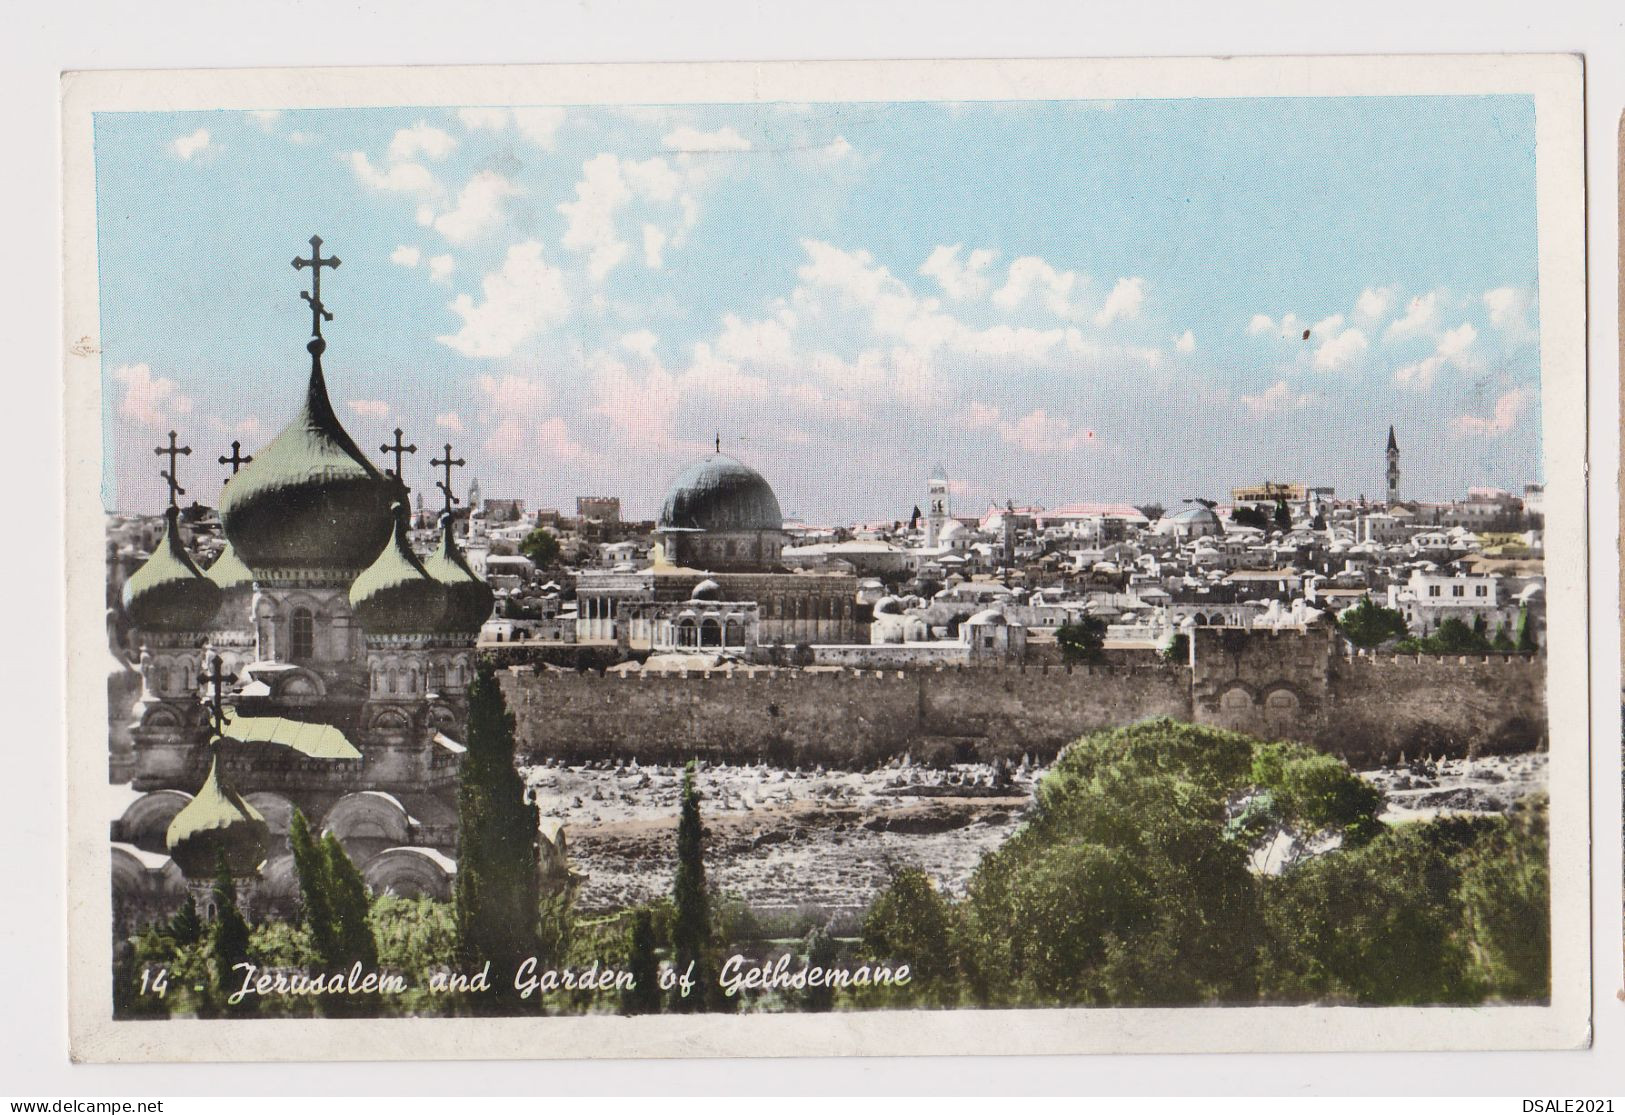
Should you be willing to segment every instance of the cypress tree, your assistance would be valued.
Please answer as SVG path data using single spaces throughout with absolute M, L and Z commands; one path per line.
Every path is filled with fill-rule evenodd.
M 673 990 L 673 1009 L 679 1012 L 704 1011 L 720 1004 L 711 953 L 712 935 L 709 904 L 703 860 L 703 830 L 699 809 L 700 796 L 695 783 L 695 765 L 691 760 L 685 769 L 682 785 L 681 809 L 677 834 L 677 865 L 674 887 L 675 914 L 671 932 L 674 959 L 679 979 L 691 970 L 695 984 L 687 998 Z
M 661 1004 L 661 992 L 659 986 L 659 969 L 652 915 L 647 908 L 639 908 L 634 912 L 627 942 L 629 961 L 628 966 L 635 986 L 622 994 L 622 1010 L 625 1015 L 659 1013 Z
M 377 967 L 377 950 L 368 918 L 370 903 L 364 880 L 336 837 L 330 832 L 324 836 L 321 847 L 330 914 L 332 919 L 331 928 L 336 951 L 332 959 L 345 968 L 359 961 L 366 969 Z
M 1535 653 L 1538 649 L 1538 641 L 1534 629 L 1534 625 L 1527 606 L 1520 610 L 1518 622 L 1517 647 L 1518 651 L 1525 653 Z
M 184 945 L 196 943 L 202 936 L 203 928 L 194 897 L 188 894 L 182 907 L 170 920 L 167 927 L 168 934 L 177 944 Z
M 515 767 L 514 717 L 508 709 L 490 663 L 481 663 L 468 691 L 469 710 L 467 750 L 461 770 L 458 795 L 460 836 L 459 864 L 454 887 L 454 905 L 460 957 L 464 963 L 475 967 L 491 961 L 493 987 L 511 991 L 513 975 L 522 961 L 536 953 L 539 898 L 538 857 L 539 810 L 525 801 L 524 784 Z
M 328 888 L 328 876 L 325 857 L 321 848 L 310 832 L 307 820 L 299 809 L 295 808 L 290 823 L 289 840 L 299 881 L 303 921 L 310 935 L 313 949 L 325 967 L 338 959 L 338 949 Z
M 250 929 L 237 904 L 232 875 L 223 851 L 218 858 L 216 878 L 213 885 L 213 897 L 217 913 L 210 937 L 211 950 L 214 958 L 217 988 L 229 991 L 234 983 L 233 967 L 248 960 Z

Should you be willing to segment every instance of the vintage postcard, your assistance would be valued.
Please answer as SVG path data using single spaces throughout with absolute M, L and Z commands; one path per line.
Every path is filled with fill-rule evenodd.
M 777 64 L 69 74 L 64 83 L 72 1055 L 85 1061 L 1562 1048 L 1589 1040 L 1583 73 L 1572 56 Z

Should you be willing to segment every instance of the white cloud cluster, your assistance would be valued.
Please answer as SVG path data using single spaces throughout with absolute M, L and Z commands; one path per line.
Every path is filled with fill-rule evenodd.
M 420 224 L 433 228 L 453 244 L 467 243 L 490 230 L 503 218 L 507 199 L 520 195 L 523 191 L 500 173 L 489 169 L 476 173 L 459 193 L 453 206 L 439 213 L 427 208 L 420 210 L 418 218 Z
M 1255 416 L 1303 408 L 1309 405 L 1313 400 L 1312 396 L 1294 391 L 1285 380 L 1280 380 L 1257 394 L 1240 396 L 1240 402 Z
M 662 145 L 669 150 L 689 154 L 706 154 L 726 152 L 739 152 L 751 150 L 752 144 L 729 125 L 710 132 L 703 132 L 690 126 L 679 126 L 662 138 Z
M 148 363 L 120 365 L 111 371 L 113 379 L 124 386 L 124 394 L 119 405 L 119 414 L 147 426 L 165 426 L 173 424 L 178 416 L 189 414 L 195 406 L 192 398 L 180 392 L 176 381 L 163 376 L 154 376 Z
M 543 150 L 552 150 L 558 132 L 567 117 L 563 108 L 542 107 L 538 108 L 466 108 L 458 111 L 459 119 L 465 128 L 472 130 L 504 131 L 511 126 L 522 136 Z
M 192 133 L 175 138 L 170 145 L 170 150 L 183 161 L 189 161 L 209 148 L 211 144 L 211 132 L 206 128 L 199 128 Z
M 1433 325 L 1438 313 L 1439 293 L 1435 291 L 1413 297 L 1408 304 L 1404 314 L 1389 325 L 1385 335 L 1389 339 L 1420 333 Z
M 1425 389 L 1431 386 L 1438 372 L 1448 367 L 1470 369 L 1475 366 L 1473 346 L 1479 334 L 1471 323 L 1464 322 L 1459 326 L 1442 334 L 1432 354 L 1421 360 L 1403 366 L 1396 370 L 1394 377 L 1396 383 Z
M 643 161 L 625 160 L 613 154 L 601 153 L 583 163 L 581 179 L 575 184 L 575 200 L 561 203 L 556 208 L 567 219 L 562 246 L 586 257 L 588 273 L 594 282 L 601 282 L 630 254 L 631 246 L 619 227 L 623 215 L 636 201 L 652 209 L 640 223 L 644 265 L 654 270 L 663 266 L 666 249 L 682 246 L 698 220 L 698 204 L 692 191 L 705 177 L 697 167 L 679 160 L 677 167 L 659 155 Z
M 1064 419 L 1051 415 L 1043 408 L 1035 409 L 1015 420 L 1005 419 L 997 408 L 981 403 L 972 403 L 961 416 L 961 424 L 970 429 L 995 430 L 1005 443 L 1033 454 L 1072 452 L 1096 445 L 1094 431 L 1076 426 Z
M 468 294 L 460 294 L 449 306 L 463 321 L 458 333 L 437 337 L 438 341 L 469 357 L 507 357 L 523 342 L 565 317 L 571 307 L 562 272 L 544 261 L 542 245 L 534 240 L 510 247 L 500 270 L 486 275 L 482 284 L 484 302 L 476 303 Z
M 1027 256 L 1013 260 L 1008 269 L 1005 284 L 991 297 L 994 304 L 1007 311 L 1016 309 L 1034 297 L 1051 313 L 1058 317 L 1069 318 L 1076 312 L 1071 297 L 1074 289 L 1087 283 L 1071 270 L 1060 271 L 1039 257 Z
M 956 301 L 979 298 L 989 290 L 990 282 L 985 272 L 995 258 L 995 253 L 987 249 L 974 249 L 961 261 L 962 244 L 936 246 L 920 268 L 918 273 L 935 279 L 947 298 Z
M 381 421 L 388 418 L 391 410 L 390 405 L 387 401 L 377 400 L 356 399 L 348 401 L 348 408 L 356 415 L 367 418 Z
M 1499 397 L 1494 405 L 1492 415 L 1487 418 L 1474 415 L 1461 415 L 1455 421 L 1454 426 L 1458 433 L 1471 436 L 1498 437 L 1507 433 L 1516 425 L 1519 418 L 1538 397 L 1532 388 L 1523 387 L 1510 390 Z
M 1119 278 L 1095 319 L 1096 324 L 1103 327 L 1117 320 L 1134 318 L 1139 315 L 1145 299 L 1144 279 L 1136 278 Z

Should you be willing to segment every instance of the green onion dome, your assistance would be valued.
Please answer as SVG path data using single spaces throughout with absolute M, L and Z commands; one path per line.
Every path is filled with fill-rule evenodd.
M 446 588 L 447 608 L 440 630 L 444 632 L 477 633 L 492 613 L 494 594 L 488 585 L 472 571 L 454 538 L 452 517 L 445 513 L 441 518 L 442 537 L 440 547 L 422 562 L 426 571 Z
M 223 591 L 253 587 L 253 574 L 237 555 L 229 540 L 224 548 L 207 570 L 205 576 Z
M 167 831 L 166 843 L 172 857 L 186 876 L 196 879 L 208 878 L 216 872 L 220 854 L 224 854 L 234 877 L 253 875 L 265 858 L 270 839 L 269 828 L 263 816 L 223 781 L 219 771 L 219 759 L 216 753 L 211 758 L 208 774 L 203 785 L 194 798 L 172 820 Z
M 196 631 L 205 628 L 219 609 L 221 597 L 220 588 L 201 572 L 181 544 L 178 508 L 171 506 L 166 513 L 166 525 L 162 538 L 152 554 L 126 582 L 123 589 L 123 601 L 126 613 L 137 628 L 156 631 Z
M 446 586 L 432 576 L 410 547 L 407 536 L 407 520 L 404 503 L 395 503 L 392 508 L 395 518 L 393 533 L 376 558 L 352 583 L 349 594 L 352 611 L 366 633 L 370 635 L 426 634 L 438 631 L 447 611 L 448 597 Z
M 392 526 L 391 504 L 405 494 L 399 482 L 377 471 L 340 424 L 328 397 L 321 365 L 322 342 L 311 341 L 312 367 L 305 402 L 296 418 L 226 484 L 219 510 L 224 531 L 242 562 L 252 571 L 315 570 L 346 576 L 366 566 L 387 542 Z

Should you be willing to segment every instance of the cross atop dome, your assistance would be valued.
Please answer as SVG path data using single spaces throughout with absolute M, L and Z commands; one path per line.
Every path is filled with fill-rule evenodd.
M 312 341 L 309 347 L 312 352 L 318 352 L 325 348 L 321 330 L 322 321 L 333 321 L 333 314 L 327 310 L 321 299 L 320 284 L 321 268 L 337 269 L 342 261 L 336 256 L 324 258 L 321 254 L 322 239 L 318 236 L 312 236 L 309 242 L 312 248 L 312 258 L 294 257 L 291 265 L 297 270 L 312 269 L 312 289 L 308 292 L 301 292 L 301 296 L 310 306 L 312 314 Z
M 160 470 L 160 476 L 167 482 L 169 489 L 169 501 L 171 507 L 178 507 L 177 495 L 186 495 L 186 491 L 179 483 L 177 477 L 177 461 L 179 456 L 189 456 L 192 451 L 190 446 L 178 446 L 177 441 L 177 432 L 172 430 L 169 434 L 169 445 L 156 447 L 154 451 L 157 456 L 169 456 L 169 468 Z

